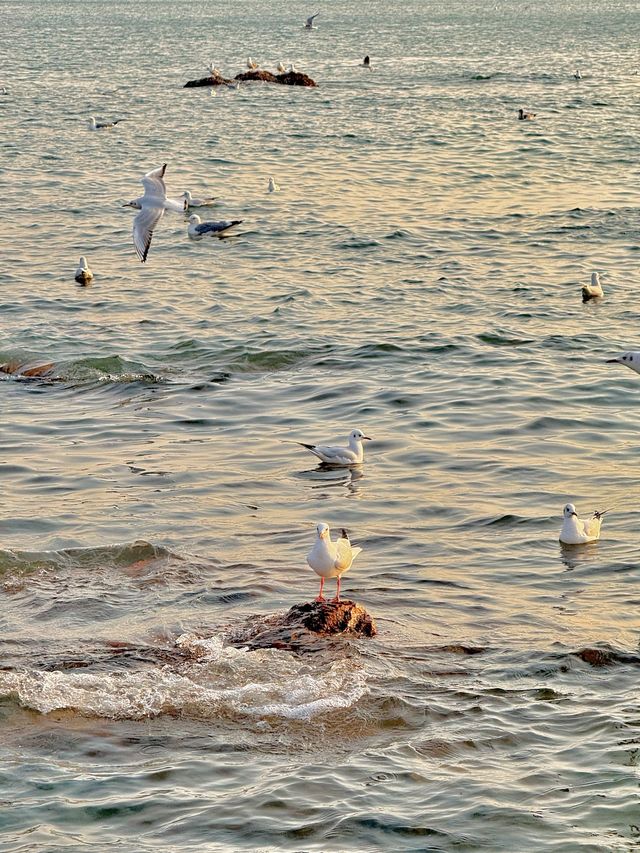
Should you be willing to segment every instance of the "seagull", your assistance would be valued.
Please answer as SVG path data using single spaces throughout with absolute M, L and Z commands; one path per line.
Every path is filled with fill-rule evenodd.
M 254 61 L 253 61 L 251 57 L 247 57 L 247 68 L 250 70 L 255 70 L 259 68 L 258 64 Z
M 533 119 L 536 115 L 535 113 L 525 112 L 521 107 L 518 112 L 518 119 L 521 120 L 529 120 Z
M 363 440 L 372 440 L 359 429 L 353 429 L 348 437 L 348 447 L 306 444 L 301 442 L 293 442 L 306 448 L 324 463 L 329 465 L 342 466 L 349 466 L 359 464 L 363 462 L 364 458 Z
M 582 297 L 584 303 L 592 299 L 604 297 L 604 293 L 600 282 L 599 275 L 596 271 L 591 274 L 591 284 L 582 287 Z
M 97 123 L 94 116 L 89 116 L 89 129 L 93 131 L 100 130 L 109 129 L 113 127 L 123 120 L 123 119 L 116 120 L 112 122 L 107 122 Z
M 575 79 L 578 80 L 582 79 L 582 75 L 579 69 L 576 69 L 576 70 L 573 76 L 574 76 Z
M 369 68 L 370 66 L 370 59 L 369 55 L 366 55 L 362 63 L 363 66 Z
M 7 95 L 8 93 L 7 87 L 3 86 L 1 87 L 0 88 L 0 95 Z
M 559 536 L 559 541 L 564 544 L 575 545 L 598 541 L 600 537 L 601 518 L 608 510 L 594 512 L 593 517 L 586 521 L 579 519 L 575 507 L 571 502 L 565 505 L 563 512 L 564 519 Z
M 286 73 L 297 73 L 297 69 L 295 67 L 293 63 L 291 63 L 288 68 Z
M 212 206 L 215 202 L 215 197 L 197 198 L 192 198 L 190 191 L 185 191 L 182 195 L 186 203 L 185 209 L 191 208 Z
M 319 13 L 315 13 L 315 14 L 311 16 L 306 19 L 305 27 L 303 28 L 309 29 L 314 29 L 313 22 L 316 16 L 317 17 Z
M 277 67 L 277 71 L 280 73 L 284 73 L 286 72 L 286 68 L 282 61 L 279 61 Z
M 90 284 L 93 278 L 93 274 L 87 264 L 85 256 L 81 256 L 79 260 L 79 264 L 75 272 L 75 279 L 79 284 L 86 285 Z
M 340 602 L 340 593 L 341 575 L 348 571 L 353 561 L 362 550 L 360 547 L 352 547 L 347 532 L 342 528 L 341 537 L 334 542 L 331 540 L 329 525 L 320 522 L 317 526 L 317 538 L 311 550 L 307 556 L 307 563 L 320 577 L 320 587 L 319 594 L 315 601 L 320 602 L 324 601 L 323 590 L 325 579 L 337 577 L 337 590 L 334 602 Z
M 276 183 L 273 177 L 269 177 L 268 186 L 268 192 L 270 193 L 277 192 L 281 189 L 280 188 Z
M 210 62 L 208 66 L 207 65 L 207 70 L 209 71 L 211 76 L 220 76 L 221 74 L 220 70 L 215 66 L 213 62 Z
M 166 187 L 163 179 L 167 166 L 166 162 L 163 166 L 146 174 L 141 180 L 145 190 L 144 195 L 123 205 L 140 210 L 133 223 L 133 234 L 134 246 L 142 263 L 146 261 L 154 229 L 164 214 L 165 209 L 183 213 L 187 208 L 186 199 L 181 202 L 166 198 Z
M 625 365 L 634 371 L 640 374 L 640 351 L 628 351 L 612 359 L 606 360 L 606 363 L 617 363 Z
M 201 237 L 208 234 L 220 235 L 227 231 L 229 228 L 242 223 L 242 220 L 227 220 L 202 222 L 198 215 L 194 214 L 189 217 L 188 236 L 194 238 Z

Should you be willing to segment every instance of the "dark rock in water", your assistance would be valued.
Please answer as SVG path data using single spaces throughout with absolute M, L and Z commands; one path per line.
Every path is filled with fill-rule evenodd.
M 317 651 L 327 646 L 320 640 L 333 639 L 338 636 L 359 637 L 374 637 L 377 632 L 374 621 L 364 608 L 349 599 L 338 602 L 327 601 L 321 602 L 311 602 L 294 605 L 287 613 L 258 618 L 254 617 L 241 629 L 235 631 L 229 638 L 230 644 L 253 650 L 263 648 L 278 648 L 299 651 Z
M 35 377 L 50 377 L 55 369 L 55 363 L 33 364 L 27 364 L 14 360 L 0 365 L 0 372 L 13 375 L 32 378 Z
M 220 75 L 212 75 L 196 80 L 188 81 L 184 86 L 184 88 L 196 87 L 219 86 L 219 85 L 232 84 L 233 81 L 223 77 Z
M 276 82 L 285 85 L 313 87 L 317 87 L 318 84 L 311 78 L 307 75 L 303 73 L 295 71 L 289 71 L 284 73 L 277 75 Z
M 238 81 L 256 81 L 272 82 L 274 83 L 278 81 L 275 75 L 265 70 L 257 69 L 237 74 L 234 79 Z

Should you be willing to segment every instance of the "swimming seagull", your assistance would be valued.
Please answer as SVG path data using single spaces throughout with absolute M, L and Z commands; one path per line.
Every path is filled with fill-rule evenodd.
M 81 256 L 79 260 L 79 264 L 75 272 L 75 281 L 85 286 L 89 284 L 93 278 L 93 273 L 89 268 L 85 256 Z
M 306 19 L 305 27 L 304 28 L 308 29 L 312 29 L 314 28 L 313 24 L 314 18 L 318 16 L 319 12 L 311 16 Z
M 598 272 L 593 272 L 591 275 L 591 284 L 582 287 L 582 298 L 584 303 L 592 299 L 598 298 L 602 298 L 604 294 L 600 281 Z
M 311 550 L 307 556 L 307 563 L 320 577 L 320 588 L 318 596 L 315 600 L 320 602 L 324 601 L 323 590 L 325 579 L 337 577 L 337 590 L 334 602 L 340 602 L 340 593 L 341 577 L 351 566 L 353 561 L 363 549 L 359 547 L 352 547 L 347 532 L 342 528 L 341 535 L 335 542 L 331 540 L 329 525 L 320 522 L 317 526 L 317 538 Z
M 190 191 L 185 191 L 182 195 L 186 202 L 186 206 L 185 209 L 190 208 L 212 206 L 215 202 L 215 197 L 197 198 L 192 198 Z
M 286 69 L 285 65 L 280 61 L 279 60 L 277 67 L 277 71 L 280 73 L 285 73 Z
M 281 189 L 280 188 L 276 183 L 273 177 L 269 177 L 268 186 L 268 192 L 270 193 L 277 192 Z
M 347 466 L 361 464 L 364 459 L 364 450 L 362 442 L 371 439 L 358 429 L 353 429 L 348 437 L 348 447 L 305 444 L 301 442 L 293 442 L 306 448 L 324 463 L 329 465 L 340 466 Z
M 221 235 L 229 229 L 234 226 L 242 223 L 242 220 L 238 220 L 228 221 L 230 220 L 202 222 L 198 215 L 194 214 L 189 217 L 188 236 L 194 238 L 201 237 L 208 234 L 217 235 Z
M 366 55 L 364 58 L 362 65 L 365 67 L 370 68 L 370 59 L 369 55 Z
M 89 116 L 89 129 L 93 131 L 100 130 L 108 129 L 113 127 L 123 120 L 123 119 L 116 120 L 112 122 L 108 122 L 98 123 L 94 116 Z
M 640 351 L 628 351 L 612 359 L 606 360 L 606 363 L 618 363 L 628 367 L 634 371 L 640 374 Z
M 518 119 L 521 120 L 529 120 L 533 119 L 536 115 L 535 113 L 527 112 L 525 112 L 521 107 L 518 112 Z
M 579 69 L 576 69 L 576 70 L 573 76 L 574 76 L 575 79 L 578 80 L 582 79 L 582 75 Z
M 164 214 L 165 210 L 171 210 L 177 212 L 182 212 L 187 209 L 186 198 L 182 203 L 166 198 L 166 187 L 163 179 L 167 166 L 166 162 L 163 166 L 146 174 L 141 180 L 145 190 L 144 195 L 123 205 L 140 210 L 133 223 L 133 240 L 136 251 L 142 263 L 146 261 L 154 229 Z
M 560 543 L 571 545 L 575 545 L 598 541 L 600 537 L 601 518 L 608 510 L 594 512 L 593 517 L 586 521 L 579 519 L 575 507 L 571 502 L 564 506 L 563 515 L 564 519 L 559 536 Z
M 247 68 L 250 70 L 255 70 L 259 68 L 258 63 L 254 62 L 251 57 L 247 57 Z

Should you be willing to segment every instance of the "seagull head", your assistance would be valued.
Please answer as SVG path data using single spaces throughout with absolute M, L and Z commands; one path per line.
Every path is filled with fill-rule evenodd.
M 575 507 L 571 502 L 565 505 L 563 512 L 563 515 L 565 519 L 571 518 L 573 516 L 577 517 L 577 513 Z
M 85 268 L 87 267 L 87 264 L 85 256 L 81 256 L 79 260 L 79 266 Z
M 200 217 L 196 214 L 192 214 L 189 218 L 189 222 L 193 224 L 199 224 L 202 222 L 201 221 Z
M 127 206 L 131 207 L 135 209 L 141 209 L 141 205 L 137 200 L 133 200 L 125 203 L 121 206 L 127 207 Z
M 188 202 L 191 202 L 192 198 L 190 191 L 187 190 L 182 193 L 182 197 Z
M 319 539 L 323 540 L 327 540 L 330 534 L 330 530 L 329 526 L 325 523 L 317 523 L 317 534 Z
M 636 372 L 640 372 L 640 352 L 636 351 L 628 351 L 615 357 L 615 358 L 606 360 L 606 363 L 617 363 L 622 364 L 630 368 Z
M 350 434 L 349 438 L 351 441 L 360 442 L 364 440 L 371 440 L 371 438 L 365 435 L 362 431 L 358 429 L 354 429 Z

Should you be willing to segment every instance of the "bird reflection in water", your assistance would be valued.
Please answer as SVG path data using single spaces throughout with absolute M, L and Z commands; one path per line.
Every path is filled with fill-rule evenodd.
M 360 496 L 362 492 L 362 485 L 360 481 L 364 478 L 364 469 L 362 465 L 356 465 L 348 467 L 339 467 L 327 465 L 321 463 L 315 468 L 300 473 L 299 477 L 310 481 L 310 488 L 314 489 L 333 488 L 346 486 L 347 491 L 354 496 Z

